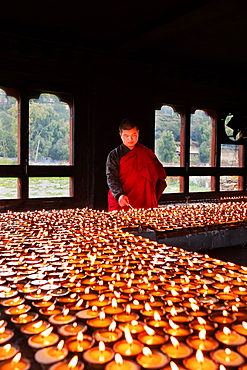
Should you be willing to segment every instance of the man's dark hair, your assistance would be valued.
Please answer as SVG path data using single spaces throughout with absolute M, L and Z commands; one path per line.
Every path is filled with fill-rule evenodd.
M 133 121 L 135 120 L 128 118 L 124 118 L 126 119 L 123 119 L 119 126 L 119 131 L 121 134 L 122 130 L 130 130 L 134 128 L 136 128 L 138 131 L 138 125 Z

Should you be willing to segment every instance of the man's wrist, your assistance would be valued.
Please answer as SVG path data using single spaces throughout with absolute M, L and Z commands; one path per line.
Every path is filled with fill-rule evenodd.
M 119 193 L 118 195 L 117 193 L 116 200 L 119 201 L 119 199 L 122 195 L 126 195 L 123 193 Z

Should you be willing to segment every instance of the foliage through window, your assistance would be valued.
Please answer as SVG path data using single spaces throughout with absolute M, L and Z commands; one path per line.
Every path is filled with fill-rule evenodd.
M 212 133 L 212 123 L 211 119 L 204 111 L 200 110 L 196 110 L 194 114 L 191 115 L 190 138 L 190 166 L 195 167 L 210 166 L 211 162 Z
M 57 96 L 50 94 L 41 94 L 39 99 L 31 99 L 29 105 L 29 163 L 32 165 L 69 165 L 71 160 L 70 157 L 70 109 L 69 105 L 60 101 Z
M 0 89 L 0 165 L 14 165 L 18 163 L 18 103 L 17 99 L 11 96 L 8 96 L 4 90 Z
M 173 110 L 170 106 L 162 106 L 160 110 L 156 110 L 155 115 L 155 152 L 157 156 L 161 162 L 165 166 L 180 166 L 180 130 L 181 122 L 180 115 Z

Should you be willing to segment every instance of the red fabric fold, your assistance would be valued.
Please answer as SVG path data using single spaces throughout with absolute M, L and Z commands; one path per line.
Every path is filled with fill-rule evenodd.
M 166 180 L 165 182 L 166 174 L 164 168 L 155 155 L 152 150 L 138 143 L 133 150 L 130 150 L 126 155 L 121 158 L 119 176 L 124 193 L 128 196 L 131 206 L 135 208 L 143 208 L 145 209 L 158 207 L 158 200 L 166 186 Z M 118 203 L 109 190 L 108 199 L 109 210 L 114 210 L 129 209 L 129 207 L 120 207 Z M 159 186 L 156 186 L 157 182 Z

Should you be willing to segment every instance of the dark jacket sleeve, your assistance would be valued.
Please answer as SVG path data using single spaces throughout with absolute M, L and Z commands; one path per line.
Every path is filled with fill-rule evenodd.
M 106 165 L 106 170 L 107 182 L 108 186 L 117 201 L 120 196 L 120 195 L 124 194 L 122 187 L 119 180 L 119 163 L 120 159 L 118 154 L 116 150 L 112 150 L 114 151 L 110 152 L 107 158 Z

